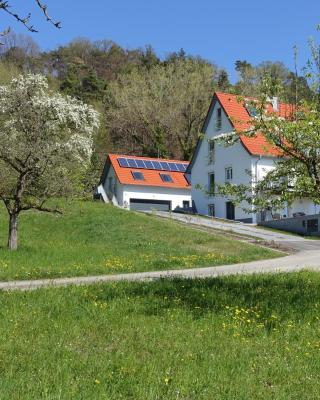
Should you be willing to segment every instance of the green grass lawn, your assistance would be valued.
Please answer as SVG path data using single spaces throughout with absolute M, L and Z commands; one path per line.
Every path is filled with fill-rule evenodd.
M 7 216 L 4 209 L 0 209 L 0 218 L 2 222 L 0 226 L 0 280 L 40 278 L 47 277 L 74 276 L 170 269 L 227 264 L 280 256 L 278 252 L 229 239 L 220 234 L 216 236 L 183 227 L 171 221 L 161 220 L 154 216 L 149 216 L 123 210 L 103 204 L 89 201 L 75 201 L 68 203 L 60 203 L 64 211 L 63 216 L 33 212 L 21 213 L 19 229 L 20 246 L 17 252 L 6 251 L 7 229 Z
M 179 399 L 190 400 L 233 399 L 240 400 L 257 399 L 298 400 L 319 398 L 320 355 L 320 274 L 304 272 L 295 274 L 243 276 L 201 280 L 172 280 L 143 283 L 118 283 L 81 287 L 43 289 L 30 292 L 0 292 L 0 328 L 1 332 L 0 351 L 0 396 L 1 400 L 44 399 L 173 400 Z

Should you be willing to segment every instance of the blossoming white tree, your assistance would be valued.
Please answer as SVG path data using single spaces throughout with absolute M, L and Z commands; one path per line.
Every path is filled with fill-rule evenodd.
M 44 76 L 29 74 L 12 80 L 8 86 L 0 86 L 0 198 L 4 203 L 9 215 L 9 229 L 8 246 L 12 251 L 18 248 L 18 217 L 22 211 L 33 209 L 49 212 L 55 212 L 59 211 L 46 206 L 46 201 L 53 197 L 71 194 L 77 189 L 81 172 L 86 166 L 90 158 L 92 146 L 92 134 L 99 124 L 98 113 L 91 107 L 74 98 L 62 96 L 49 90 L 47 80 Z

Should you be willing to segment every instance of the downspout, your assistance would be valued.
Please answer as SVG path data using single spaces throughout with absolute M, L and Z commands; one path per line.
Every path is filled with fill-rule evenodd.
M 255 163 L 255 184 L 257 184 L 258 180 L 258 171 L 257 169 L 259 161 L 261 161 L 262 157 L 260 154 L 259 157 Z
M 255 162 L 255 181 L 254 179 L 255 185 L 258 183 L 258 163 L 261 161 L 262 157 L 260 154 L 259 157 Z M 257 213 L 255 213 L 255 223 L 257 223 Z

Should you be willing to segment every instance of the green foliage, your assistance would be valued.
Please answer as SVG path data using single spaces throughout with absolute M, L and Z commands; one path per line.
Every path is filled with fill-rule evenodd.
M 90 275 L 184 268 L 226 264 L 280 256 L 277 252 L 228 239 L 224 236 L 205 233 L 183 227 L 172 222 L 160 220 L 157 218 L 123 210 L 99 202 L 51 200 L 48 206 L 62 210 L 62 215 L 27 212 L 20 216 L 20 246 L 18 252 L 9 252 L 4 249 L 7 232 L 6 223 L 1 223 L 0 230 L 1 258 L 0 263 L 0 280 L 41 278 Z M 5 209 L 1 207 L 0 219 L 6 221 Z
M 0 62 L 0 85 L 8 84 L 12 79 L 13 78 L 18 76 L 20 72 L 18 68 L 13 64 L 11 64 L 4 62 Z
M 66 94 L 77 98 L 91 104 L 96 101 L 102 101 L 105 92 L 106 86 L 106 82 L 102 79 L 98 78 L 97 74 L 93 71 L 89 71 L 81 76 L 79 72 L 75 66 L 69 69 L 67 74 L 63 81 L 61 82 L 60 87 L 61 91 Z
M 192 153 L 214 90 L 230 92 L 244 95 L 259 96 L 262 78 L 267 74 L 283 86 L 282 99 L 290 102 L 295 99 L 297 85 L 299 98 L 310 99 L 310 90 L 306 78 L 290 71 L 280 62 L 263 62 L 255 66 L 244 60 L 237 60 L 236 69 L 239 74 L 239 80 L 234 86 L 230 83 L 226 71 L 199 57 L 190 56 L 182 49 L 168 55 L 165 59 L 161 60 L 151 46 L 135 49 L 126 49 L 111 40 L 101 40 L 93 42 L 85 38 L 76 38 L 68 44 L 47 52 L 41 52 L 38 46 L 30 36 L 11 33 L 5 39 L 0 51 L 1 60 L 10 64 L 5 64 L 0 78 L 7 82 L 10 76 L 19 72 L 43 73 L 49 77 L 50 87 L 80 99 L 103 111 L 106 103 L 107 108 L 105 125 L 95 137 L 94 149 L 102 162 L 109 151 L 117 151 L 155 156 L 161 155 L 189 159 Z M 127 81 L 131 75 L 135 80 L 137 75 L 141 77 L 143 91 L 132 94 L 128 113 L 123 109 L 123 124 L 114 124 L 113 118 L 109 119 L 110 114 L 118 114 L 120 106 L 127 106 L 118 100 L 111 99 L 110 94 L 114 95 L 114 86 L 135 85 Z M 144 104 L 147 90 L 150 105 L 147 113 Z M 188 66 L 183 72 L 177 65 L 193 65 L 193 73 Z M 160 81 L 146 83 L 150 76 Z M 167 115 L 161 119 L 158 115 L 160 111 Z M 168 75 L 166 84 L 161 75 Z M 131 113 L 137 112 L 134 122 Z M 173 83 L 170 90 L 169 76 Z M 151 105 L 159 110 L 151 110 Z M 154 73 L 161 70 L 161 74 Z M 208 75 L 211 69 L 210 80 Z
M 182 49 L 169 55 L 162 61 L 150 46 L 140 49 L 125 49 L 110 40 L 91 41 L 85 38 L 77 38 L 66 45 L 45 53 L 40 51 L 38 45 L 29 36 L 10 33 L 0 51 L 0 83 L 8 83 L 12 77 L 23 71 L 39 72 L 48 75 L 50 88 L 75 97 L 94 106 L 101 114 L 101 126 L 94 138 L 93 147 L 95 154 L 87 171 L 78 178 L 85 183 L 86 192 L 97 183 L 105 157 L 110 151 L 151 156 L 158 156 L 190 159 L 199 136 L 212 94 L 216 90 L 230 92 L 245 96 L 259 96 L 266 89 L 262 87 L 267 80 L 271 83 L 268 88 L 268 96 L 276 94 L 284 101 L 294 102 L 298 99 L 311 101 L 312 97 L 312 89 L 316 92 L 316 80 L 310 78 L 319 76 L 319 63 L 315 41 L 311 43 L 313 57 L 308 64 L 308 71 L 304 71 L 304 76 L 300 76 L 295 72 L 290 71 L 280 62 L 265 61 L 255 66 L 244 60 L 237 60 L 235 67 L 239 75 L 238 81 L 234 86 L 230 83 L 226 71 L 199 57 L 190 56 Z M 279 201 L 273 196 L 274 206 L 279 206 Z M 309 185 L 306 180 L 304 186 Z
M 8 245 L 10 249 L 17 249 L 17 225 L 20 212 L 32 209 L 48 212 L 52 211 L 43 205 L 49 198 L 65 195 L 70 195 L 79 189 L 79 179 L 89 160 L 92 152 L 92 136 L 94 131 L 99 125 L 98 113 L 91 107 L 74 98 L 66 97 L 49 90 L 47 79 L 43 75 L 27 74 L 14 79 L 7 85 L 0 86 L 0 197 L 5 205 L 10 217 Z
M 165 65 L 157 65 L 147 70 L 135 70 L 128 74 L 123 75 L 109 85 L 109 94 L 106 98 L 106 115 L 107 125 L 114 142 L 119 150 L 125 152 L 128 147 L 140 155 L 182 158 L 187 160 L 191 157 L 196 141 L 201 130 L 204 118 L 216 83 L 212 78 L 217 71 L 214 66 L 200 61 L 176 57 Z
M 276 211 L 282 208 L 286 204 L 291 205 L 294 200 L 304 198 L 311 200 L 316 204 L 320 204 L 320 103 L 319 99 L 320 73 L 319 46 L 312 40 L 311 45 L 311 59 L 305 69 L 305 78 L 300 78 L 296 75 L 290 75 L 291 82 L 290 86 L 292 102 L 288 108 L 286 117 L 281 116 L 276 112 L 270 112 L 270 97 L 276 95 L 283 95 L 285 89 L 279 78 L 279 73 L 267 66 L 270 73 L 264 74 L 261 80 L 259 100 L 254 105 L 258 114 L 251 120 L 251 128 L 242 133 L 250 138 L 262 133 L 272 147 L 278 150 L 279 156 L 274 168 L 266 173 L 259 181 L 253 176 L 249 185 L 220 185 L 219 192 L 226 196 L 232 196 L 235 202 L 239 204 L 244 203 L 243 207 L 247 212 L 268 210 Z M 307 87 L 307 78 L 310 82 L 307 93 L 303 89 Z
M 254 66 L 246 61 L 237 60 L 235 64 L 235 69 L 239 75 L 239 79 L 234 88 L 235 93 L 244 96 L 261 97 L 263 83 L 267 78 L 270 84 L 268 94 L 269 97 L 278 96 L 280 100 L 291 104 L 296 103 L 297 97 L 301 100 L 309 100 L 312 96 L 312 91 L 305 76 L 300 76 L 295 72 L 290 71 L 282 62 L 278 62 L 264 61 L 256 66 Z M 281 87 L 281 91 L 279 93 L 279 87 Z
M 144 399 L 183 400 L 233 399 L 280 400 L 317 399 L 320 368 L 319 318 L 320 296 L 320 274 L 303 272 L 296 274 L 236 276 L 226 278 L 191 280 L 167 280 L 139 283 L 111 283 L 100 285 L 5 293 L 0 293 L 1 309 L 0 327 L 2 336 L 0 344 L 1 379 L 0 396 L 3 400 L 60 399 L 64 400 L 77 399 Z

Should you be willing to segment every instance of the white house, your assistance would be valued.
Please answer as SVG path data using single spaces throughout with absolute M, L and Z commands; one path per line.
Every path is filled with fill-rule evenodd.
M 253 116 L 252 99 L 239 101 L 238 96 L 224 93 L 215 93 L 212 100 L 203 128 L 203 137 L 199 140 L 187 172 L 191 174 L 192 196 L 193 203 L 197 213 L 246 222 L 257 222 L 271 218 L 270 213 L 266 212 L 257 214 L 244 212 L 241 207 L 235 207 L 230 199 L 214 194 L 210 195 L 210 187 L 227 182 L 237 184 L 254 185 L 254 182 L 262 178 L 269 170 L 273 168 L 280 156 L 279 150 L 271 146 L 261 134 L 251 138 L 240 134 L 250 126 L 250 120 Z M 297 213 L 315 214 L 320 212 L 320 207 L 306 199 L 297 199 L 290 207 L 286 207 L 275 217 L 280 218 L 293 216 Z M 279 113 L 280 116 L 287 117 L 292 111 L 291 105 L 279 103 L 275 97 L 270 104 L 270 108 Z M 217 140 L 219 136 L 237 132 L 239 139 L 233 145 L 226 147 Z
M 159 159 L 111 154 L 109 154 L 107 159 L 97 191 L 105 202 L 111 202 L 122 207 L 137 210 L 145 210 L 154 209 L 166 211 L 182 208 L 187 209 L 191 207 L 191 187 L 186 174 L 186 170 L 189 163 L 184 161 Z

